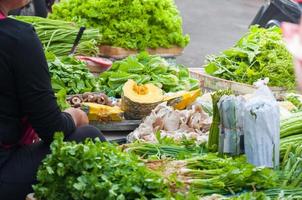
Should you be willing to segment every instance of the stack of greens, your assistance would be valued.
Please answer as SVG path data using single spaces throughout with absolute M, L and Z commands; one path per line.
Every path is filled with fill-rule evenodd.
M 152 83 L 161 88 L 166 92 L 174 92 L 184 90 L 193 90 L 199 88 L 199 81 L 190 77 L 188 69 L 182 66 L 169 64 L 166 60 L 158 56 L 154 56 L 148 55 L 145 51 L 136 56 L 130 56 L 123 60 L 115 62 L 112 66 L 110 70 L 100 75 L 99 79 L 101 88 L 107 95 L 116 97 L 120 97 L 122 92 L 122 87 L 130 78 L 140 84 Z
M 163 47 L 169 48 L 173 45 L 184 47 L 189 43 L 189 36 L 183 36 L 182 29 L 182 20 L 178 10 L 173 0 L 113 0 L 61 0 L 60 3 L 54 5 L 52 14 L 49 17 L 53 19 L 60 19 L 68 21 L 72 21 L 85 26 L 88 27 L 98 28 L 103 36 L 101 42 L 103 44 L 132 49 L 139 49 Z
M 144 199 L 153 199 L 166 197 L 169 200 L 170 193 L 167 185 L 161 177 L 155 173 L 147 169 L 143 163 L 135 156 L 121 152 L 113 144 L 106 143 L 87 141 L 81 144 L 77 144 L 73 142 L 63 142 L 63 134 L 57 135 L 51 146 L 52 154 L 48 155 L 39 169 L 37 177 L 39 183 L 34 186 L 35 196 L 40 199 L 57 200 L 65 200 L 69 199 L 80 200 L 107 199 L 107 200 Z
M 52 86 L 55 93 L 65 89 L 67 94 L 78 94 L 86 92 L 97 91 L 98 89 L 98 85 L 93 74 L 90 73 L 86 65 L 82 62 L 77 60 L 73 57 L 61 57 L 60 59 L 53 54 L 49 53 L 46 53 L 48 62 L 49 69 L 51 77 Z
M 148 166 L 152 169 L 160 172 L 164 175 L 171 174 L 177 177 L 181 182 L 190 187 L 191 192 L 194 194 L 203 196 L 213 194 L 230 194 L 247 190 L 260 189 L 268 189 L 276 186 L 277 174 L 272 170 L 268 168 L 259 168 L 247 163 L 244 157 L 233 158 L 227 157 L 222 158 L 214 154 L 209 153 L 204 155 L 198 156 L 184 160 L 162 162 L 163 164 L 156 167 L 157 160 L 148 162 Z M 181 188 L 184 185 L 180 185 Z
M 208 152 L 204 144 L 196 144 L 196 140 L 189 140 L 184 138 L 178 142 L 173 139 L 168 137 L 161 137 L 159 131 L 156 135 L 158 143 L 151 143 L 140 141 L 136 141 L 136 142 L 123 145 L 123 150 L 129 153 L 135 154 L 145 159 L 163 159 L 167 158 L 176 159 L 181 159 L 190 158 L 194 156 L 201 155 Z
M 297 200 L 302 199 L 302 189 L 298 188 L 294 189 L 290 188 L 291 189 L 286 188 L 288 189 L 275 188 L 277 189 L 271 189 L 260 192 L 249 192 L 243 193 L 235 197 L 223 198 L 223 200 Z
M 283 159 L 283 164 L 282 168 L 283 168 L 282 186 L 285 187 L 298 188 L 302 188 L 302 144 L 299 145 L 293 146 L 291 146 L 291 147 L 286 153 Z
M 77 35 L 79 31 L 80 27 L 72 23 L 58 20 L 54 20 L 48 19 L 32 16 L 16 16 L 15 18 L 21 21 L 32 24 L 34 26 L 37 33 L 43 45 L 45 50 L 53 53 L 57 56 L 67 56 L 70 52 Z M 98 29 L 86 29 L 84 32 L 76 51 L 76 54 L 81 55 L 93 56 L 98 54 L 98 48 L 97 46 L 101 39 L 100 33 Z
M 291 116 L 282 120 L 281 119 L 280 130 L 280 156 L 282 159 L 285 155 L 286 157 L 287 152 L 291 151 L 293 147 L 297 146 L 302 145 L 302 112 L 297 112 L 299 113 L 295 113 Z
M 294 88 L 295 84 L 295 80 L 292 57 L 287 50 L 283 41 L 282 42 L 281 30 L 277 27 L 273 27 L 268 29 L 260 28 L 256 26 L 252 26 L 247 34 L 236 43 L 235 46 L 225 51 L 218 56 L 213 56 L 208 58 L 205 67 L 207 73 L 216 77 L 248 84 L 252 84 L 259 79 L 262 78 L 269 77 L 269 86 L 274 86 L 285 87 L 289 89 Z

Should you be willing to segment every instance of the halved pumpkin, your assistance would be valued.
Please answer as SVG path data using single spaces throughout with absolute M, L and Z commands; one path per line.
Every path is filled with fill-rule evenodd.
M 149 115 L 154 108 L 159 104 L 163 102 L 164 98 L 163 92 L 162 90 L 151 83 L 142 85 L 137 84 L 134 80 L 129 80 L 124 84 L 123 88 L 122 99 L 122 109 L 125 113 L 126 120 L 127 119 L 141 119 Z

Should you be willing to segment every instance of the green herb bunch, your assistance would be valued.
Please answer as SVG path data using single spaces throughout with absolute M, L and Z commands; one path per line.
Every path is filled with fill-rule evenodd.
M 280 28 L 274 27 L 267 29 L 261 28 L 257 26 L 252 26 L 247 34 L 240 39 L 232 48 L 224 51 L 219 56 L 211 56 L 207 58 L 207 62 L 205 66 L 205 69 L 208 74 L 221 78 L 249 84 L 252 84 L 259 79 L 267 77 L 269 78 L 269 85 L 283 87 L 290 89 L 294 88 L 295 84 L 295 80 L 292 56 L 290 54 L 287 50 L 283 41 Z
M 38 183 L 33 187 L 37 198 L 41 199 L 56 200 L 65 200 L 69 199 L 80 200 L 100 200 L 98 199 L 111 200 L 142 199 L 165 198 L 169 196 L 169 192 L 168 187 L 160 176 L 148 170 L 138 157 L 133 155 L 121 152 L 115 145 L 104 142 L 87 140 L 83 143 L 76 144 L 75 142 L 63 142 L 63 134 L 57 134 L 54 141 L 51 145 L 51 154 L 47 156 L 39 170 L 37 175 Z
M 163 47 L 169 48 L 173 45 L 184 47 L 189 43 L 189 35 L 184 36 L 182 30 L 182 20 L 178 10 L 173 0 L 88 0 L 63 0 L 53 6 L 53 12 L 49 17 L 53 19 L 61 19 L 75 22 L 80 25 L 83 25 L 87 27 L 99 28 L 102 35 L 101 43 L 104 44 L 131 49 L 139 49 Z
M 72 94 L 78 94 L 86 92 L 92 92 L 98 90 L 98 83 L 92 73 L 90 73 L 85 63 L 77 60 L 73 57 L 66 56 L 58 58 L 54 54 L 46 52 L 49 70 L 50 71 L 52 87 L 55 93 L 65 89 L 67 95 Z

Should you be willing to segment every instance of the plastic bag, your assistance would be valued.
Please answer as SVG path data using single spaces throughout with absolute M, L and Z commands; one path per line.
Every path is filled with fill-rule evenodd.
M 218 106 L 220 114 L 220 125 L 219 130 L 220 128 L 219 141 L 219 152 L 228 154 L 233 155 L 238 155 L 244 152 L 243 142 L 243 132 L 242 125 L 243 127 L 242 114 L 242 109 L 244 106 L 244 99 L 240 96 L 236 97 L 233 95 L 229 96 L 223 96 L 218 103 Z
M 256 166 L 262 166 L 269 167 L 273 168 L 279 166 L 279 151 L 280 129 L 280 120 L 279 107 L 277 102 L 267 85 L 269 79 L 264 79 L 266 80 L 261 80 L 254 84 L 259 88 L 246 103 L 244 107 L 243 114 L 244 147 L 248 162 Z

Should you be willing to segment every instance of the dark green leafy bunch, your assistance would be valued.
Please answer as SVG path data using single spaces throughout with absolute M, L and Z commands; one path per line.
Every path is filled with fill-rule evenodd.
M 229 157 L 219 157 L 215 154 L 207 154 L 200 156 L 185 160 L 188 169 L 185 174 L 189 180 L 190 186 L 192 190 L 195 194 L 203 195 L 216 193 L 221 194 L 225 194 L 237 192 L 241 192 L 245 190 L 260 189 L 267 189 L 277 186 L 277 175 L 274 171 L 268 168 L 264 168 L 256 167 L 246 162 L 246 158 L 244 157 L 233 158 Z
M 120 61 L 115 62 L 110 70 L 103 73 L 99 76 L 99 81 L 101 88 L 107 95 L 117 97 L 121 96 L 123 84 L 127 82 L 128 79 L 132 79 L 140 84 L 152 83 L 161 88 L 166 92 L 174 92 L 184 90 L 193 90 L 199 88 L 199 81 L 190 77 L 189 70 L 183 66 L 179 65 L 172 64 L 168 62 L 163 58 L 159 56 L 155 56 L 149 55 L 145 52 L 142 52 L 136 56 L 130 56 Z
M 295 84 L 293 64 L 292 56 L 290 54 L 287 50 L 283 41 L 280 28 L 274 27 L 267 29 L 261 28 L 256 26 L 252 26 L 247 34 L 240 39 L 233 47 L 223 52 L 217 56 L 208 57 L 205 69 L 208 74 L 221 78 L 249 84 L 253 84 L 257 79 L 268 77 L 270 86 L 274 86 L 285 87 L 289 89 L 294 88 Z
M 53 6 L 53 12 L 49 17 L 53 19 L 60 19 L 68 21 L 72 21 L 87 27 L 99 28 L 102 35 L 101 43 L 104 44 L 133 49 L 139 49 L 163 47 L 171 47 L 173 44 L 184 48 L 189 42 L 189 35 L 184 36 L 182 30 L 182 20 L 178 10 L 173 0 L 89 0 L 63 0 Z
M 94 91 L 98 90 L 98 85 L 96 80 L 93 74 L 88 71 L 87 65 L 82 62 L 77 60 L 73 57 L 66 56 L 59 58 L 50 53 L 46 53 L 48 62 L 49 71 L 50 71 L 52 87 L 55 92 L 58 92 L 63 89 L 66 90 L 66 94 L 77 94 L 81 93 Z
M 39 169 L 37 177 L 38 183 L 33 187 L 37 198 L 51 200 L 101 200 L 99 199 L 108 200 L 145 199 L 156 199 L 154 198 L 170 199 L 168 187 L 160 176 L 148 170 L 138 157 L 136 156 L 121 152 L 115 145 L 108 143 L 103 143 L 97 140 L 95 142 L 88 140 L 83 143 L 77 144 L 73 142 L 63 142 L 63 134 L 57 134 L 55 139 L 51 146 L 52 153 L 48 155 Z

